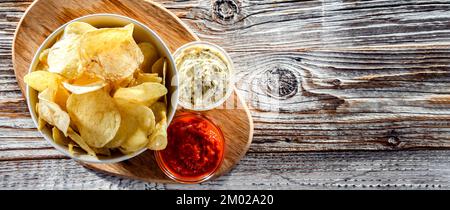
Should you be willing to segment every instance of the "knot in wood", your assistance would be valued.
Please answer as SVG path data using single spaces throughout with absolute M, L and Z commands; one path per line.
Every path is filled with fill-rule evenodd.
M 388 144 L 395 146 L 397 146 L 401 143 L 399 138 L 398 135 L 399 135 L 395 130 L 391 130 L 388 135 L 387 140 Z
M 331 81 L 332 85 L 336 87 L 339 87 L 341 85 L 341 81 L 339 79 L 335 79 Z
M 217 20 L 221 22 L 233 22 L 233 20 L 235 20 L 238 15 L 240 11 L 238 3 L 237 4 L 235 0 L 213 0 L 213 12 Z
M 296 75 L 293 71 L 287 69 L 281 68 L 274 68 L 276 69 L 267 70 L 264 74 L 265 81 L 265 85 L 262 85 L 265 90 L 266 94 L 272 97 L 279 99 L 286 99 L 291 97 L 295 95 L 298 91 L 299 81 Z

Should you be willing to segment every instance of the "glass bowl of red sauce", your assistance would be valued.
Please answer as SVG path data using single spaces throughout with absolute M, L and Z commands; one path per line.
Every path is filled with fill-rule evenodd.
M 220 128 L 207 118 L 200 114 L 187 112 L 176 116 L 172 121 L 167 130 L 168 144 L 164 150 L 159 151 L 155 151 L 156 161 L 163 172 L 169 177 L 177 182 L 186 183 L 199 183 L 210 179 L 219 168 L 223 160 L 224 152 L 224 138 Z

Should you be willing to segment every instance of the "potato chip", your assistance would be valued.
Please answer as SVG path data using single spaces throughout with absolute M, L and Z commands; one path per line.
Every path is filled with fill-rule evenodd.
M 87 32 L 82 37 L 80 41 L 80 54 L 83 67 L 85 71 L 92 73 L 105 79 L 112 82 L 121 81 L 134 73 L 139 67 L 145 58 L 134 40 L 133 35 L 134 24 L 130 24 L 122 28 L 105 28 Z
M 67 82 L 73 85 L 80 86 L 84 86 L 99 83 L 105 82 L 103 79 L 94 74 L 86 72 L 81 72 L 81 73 L 77 75 L 77 77 L 71 79 Z
M 47 61 L 49 50 L 50 49 L 45 49 L 47 50 L 42 51 L 40 55 L 39 56 L 39 60 L 38 64 L 36 68 L 36 71 L 48 71 L 48 65 Z
M 44 100 L 40 100 L 38 106 L 38 111 L 39 117 L 46 121 L 49 124 L 55 126 L 65 134 L 63 135 L 67 135 L 67 131 L 69 127 L 70 123 L 70 118 L 67 112 L 63 111 L 56 103 Z
M 123 142 L 123 143 L 119 148 L 121 152 L 125 154 L 129 154 L 139 150 L 143 148 L 147 145 L 148 141 L 147 135 L 147 131 L 145 131 L 139 128 L 130 136 L 129 136 L 127 140 Z
M 36 71 L 48 71 L 48 65 L 41 63 L 43 62 L 38 62 L 38 64 L 36 68 Z
M 68 150 L 69 154 L 74 155 L 75 153 L 73 147 L 75 146 L 71 143 L 69 143 L 68 146 Z
M 85 72 L 81 72 L 76 78 L 70 80 L 70 82 L 64 82 L 62 83 L 63 87 L 72 93 L 77 94 L 82 94 L 95 91 L 100 89 L 106 86 L 107 84 L 104 80 L 96 76 L 96 75 Z
M 39 114 L 36 115 L 38 115 L 37 118 L 38 123 L 37 128 L 39 130 L 43 130 L 43 128 L 44 128 L 46 124 L 45 120 L 43 120 L 40 116 L 39 118 Z M 37 113 L 39 113 L 39 103 L 36 103 L 36 108 L 35 106 L 36 112 Z
M 139 72 L 136 77 L 136 79 L 134 85 L 138 85 L 147 82 L 161 83 L 162 82 L 162 78 L 160 77 L 158 77 L 158 75 L 154 73 L 143 73 Z
M 70 142 L 70 141 L 57 127 L 53 127 L 52 130 L 52 135 L 54 142 L 60 145 L 64 145 L 64 146 L 69 144 Z
M 47 49 L 44 49 L 46 50 L 43 50 L 39 56 L 39 60 L 42 64 L 47 65 L 48 65 L 47 61 L 49 52 L 51 50 Z
M 72 22 L 65 27 L 63 35 L 63 38 L 65 38 L 69 36 L 80 36 L 87 32 L 92 31 L 98 29 L 89 24 L 84 22 Z
M 68 91 L 60 84 L 57 89 L 55 93 L 54 100 L 54 102 L 60 106 L 63 110 L 66 110 L 66 103 L 70 95 Z
M 131 75 L 129 76 L 124 79 L 123 80 L 110 83 L 111 85 L 112 90 L 116 90 L 122 87 L 126 87 L 130 85 L 134 80 L 134 75 Z
M 166 58 L 161 58 L 157 60 L 152 66 L 152 71 L 150 72 L 158 74 L 159 76 L 163 76 L 163 69 L 164 59 Z
M 155 63 L 158 59 L 159 56 L 156 48 L 151 43 L 145 42 L 141 42 L 143 43 L 139 43 L 138 45 L 143 54 L 144 58 L 144 59 L 141 65 L 140 64 L 140 69 L 144 72 L 149 72 L 153 69 L 151 69 L 153 63 Z
M 81 36 L 87 32 L 92 31 L 97 29 L 89 25 L 90 24 L 79 22 L 74 22 L 66 26 L 65 30 L 60 40 L 55 43 L 50 49 L 48 55 L 47 62 L 49 67 L 48 71 L 60 74 L 67 78 L 72 78 L 76 77 L 81 70 L 79 50 Z
M 38 120 L 38 124 L 37 129 L 39 130 L 43 130 L 44 129 L 46 125 L 46 121 L 44 120 L 40 117 L 38 117 L 37 122 Z
M 66 110 L 66 102 L 69 96 L 69 93 L 60 85 L 59 84 L 56 90 L 55 90 L 51 87 L 48 88 L 38 94 L 38 98 L 41 100 L 44 100 L 48 102 L 53 102 L 57 104 L 62 110 Z
M 98 90 L 102 88 L 107 84 L 102 82 L 100 83 L 96 83 L 84 86 L 80 86 L 74 85 L 64 82 L 63 81 L 63 86 L 69 91 L 74 94 L 82 94 L 92 92 Z
M 166 148 L 167 144 L 167 124 L 166 120 L 162 120 L 156 124 L 154 132 L 150 135 L 148 143 L 147 148 L 153 150 L 162 150 Z
M 120 127 L 116 135 L 113 140 L 106 145 L 107 148 L 116 148 L 120 146 L 127 141 L 133 141 L 133 139 L 130 140 L 130 136 L 133 136 L 137 129 L 140 129 L 144 131 L 149 131 L 149 135 L 154 128 L 155 124 L 155 117 L 151 109 L 141 104 L 133 103 L 126 100 L 120 99 L 115 99 L 116 103 L 121 115 L 122 119 Z M 132 149 L 127 148 L 128 151 Z M 128 143 L 129 145 L 134 143 Z
M 166 117 L 167 111 L 167 107 L 165 103 L 159 102 L 157 102 L 151 106 L 151 108 L 154 112 L 157 123 L 153 132 L 149 138 L 149 142 L 147 146 L 147 148 L 151 149 L 152 150 L 161 150 L 166 148 L 167 144 L 167 115 Z
M 103 89 L 83 94 L 71 94 L 67 102 L 67 109 L 69 114 L 79 130 L 81 136 L 90 147 L 100 148 L 104 146 L 114 138 L 120 126 L 121 118 L 119 111 L 113 99 Z
M 69 129 L 67 133 L 70 138 L 71 139 L 76 143 L 85 151 L 90 155 L 92 156 L 96 156 L 96 154 L 94 150 L 86 143 L 82 137 L 71 129 Z M 73 153 L 74 152 L 70 153 L 73 154 Z M 70 152 L 70 147 L 69 150 Z M 72 150 L 73 152 L 73 147 Z
M 148 106 L 152 105 L 154 102 L 158 101 L 158 99 L 166 94 L 167 94 L 167 89 L 164 85 L 157 83 L 147 82 L 136 86 L 125 88 L 119 88 L 114 94 L 114 98 L 118 99 L 122 99 L 137 103 L 144 104 L 142 105 Z
M 163 73 L 162 71 L 163 75 L 162 83 L 165 87 L 166 83 L 166 79 L 167 67 L 168 69 L 167 64 L 168 66 L 166 59 L 164 59 L 163 64 Z M 167 95 L 168 94 L 164 95 L 164 103 L 167 104 Z
M 161 102 L 157 102 L 152 105 L 151 106 L 150 108 L 153 112 L 155 116 L 155 120 L 156 122 L 160 122 L 162 120 L 167 118 L 166 113 L 167 115 L 167 105 L 165 103 Z
M 64 38 L 55 43 L 50 49 L 47 60 L 48 64 L 48 72 L 58 73 L 62 75 L 67 78 L 71 78 L 75 77 L 78 73 L 80 66 L 79 67 L 80 61 L 79 52 L 79 42 L 80 36 L 69 36 L 71 37 Z
M 57 74 L 45 71 L 34 71 L 30 73 L 29 73 L 24 77 L 24 81 L 27 85 L 36 90 L 40 92 L 50 87 L 51 88 L 55 90 L 56 90 L 58 86 L 60 83 L 64 78 Z
M 49 102 L 54 102 L 54 98 L 55 92 L 52 88 L 48 88 L 44 90 L 38 94 L 38 98 L 41 102 L 41 100 Z

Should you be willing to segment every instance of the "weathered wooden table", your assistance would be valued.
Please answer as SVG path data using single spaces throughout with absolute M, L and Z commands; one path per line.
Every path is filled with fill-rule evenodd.
M 345 0 L 282 1 L 268 0 L 222 0 L 158 1 L 178 16 L 204 40 L 219 44 L 231 53 L 240 79 L 237 86 L 251 108 L 255 123 L 254 139 L 249 152 L 236 168 L 224 177 L 198 185 L 182 185 L 146 183 L 114 177 L 92 171 L 63 156 L 46 143 L 35 128 L 15 79 L 11 61 L 11 47 L 13 34 L 17 23 L 31 2 L 30 0 L 0 0 L 0 189 L 395 189 L 450 189 L 450 1 L 401 1 L 381 0 L 367 1 Z

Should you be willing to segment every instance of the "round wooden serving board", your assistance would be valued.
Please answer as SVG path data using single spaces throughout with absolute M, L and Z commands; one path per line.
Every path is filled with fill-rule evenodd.
M 173 14 L 158 4 L 149 1 L 139 0 L 95 0 L 87 1 L 67 0 L 37 0 L 28 9 L 19 24 L 13 42 L 13 61 L 16 77 L 23 94 L 25 89 L 22 77 L 27 73 L 33 57 L 38 48 L 49 34 L 60 26 L 73 19 L 90 14 L 101 13 L 110 13 L 128 16 L 145 24 L 159 35 L 173 52 L 182 45 L 189 42 L 199 40 L 197 36 L 191 31 Z M 244 156 L 251 142 L 253 134 L 253 123 L 247 107 L 243 100 L 236 92 L 228 100 L 226 109 L 218 109 L 201 112 L 221 128 L 225 138 L 225 158 L 220 168 L 214 176 L 218 177 L 228 171 Z M 153 150 L 146 152 L 130 160 L 114 164 L 82 164 L 89 168 L 116 175 L 153 182 L 173 182 L 164 175 L 155 162 Z M 177 114 L 184 110 L 178 109 Z

